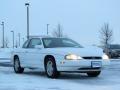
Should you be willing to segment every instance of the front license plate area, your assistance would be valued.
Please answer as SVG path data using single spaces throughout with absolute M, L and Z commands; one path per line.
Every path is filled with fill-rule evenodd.
M 102 62 L 100 61 L 92 61 L 91 63 L 91 67 L 94 68 L 101 68 L 102 66 Z

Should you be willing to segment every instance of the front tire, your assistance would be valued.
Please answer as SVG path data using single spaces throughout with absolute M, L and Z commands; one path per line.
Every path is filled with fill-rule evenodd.
M 47 58 L 45 62 L 45 70 L 47 77 L 52 78 L 58 78 L 59 74 L 58 70 L 57 72 L 56 64 L 54 58 L 50 58 L 52 57 L 48 58 Z
M 89 72 L 86 74 L 90 77 L 96 77 L 100 75 L 101 71 L 92 71 L 94 72 Z
M 14 72 L 17 73 L 23 73 L 24 72 L 24 68 L 21 67 L 20 62 L 18 57 L 15 57 L 14 62 Z

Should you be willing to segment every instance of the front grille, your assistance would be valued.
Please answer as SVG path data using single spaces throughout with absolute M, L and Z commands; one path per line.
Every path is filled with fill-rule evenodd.
M 84 59 L 103 59 L 100 57 L 81 57 Z

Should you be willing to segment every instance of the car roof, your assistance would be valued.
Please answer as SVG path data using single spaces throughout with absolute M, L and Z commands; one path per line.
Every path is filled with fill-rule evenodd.
M 58 37 L 46 36 L 29 36 L 30 39 L 35 38 L 65 38 L 63 37 Z
M 49 38 L 51 36 L 29 36 L 29 38 Z

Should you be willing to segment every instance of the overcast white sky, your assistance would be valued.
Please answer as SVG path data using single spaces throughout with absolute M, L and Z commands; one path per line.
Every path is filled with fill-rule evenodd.
M 22 38 L 26 36 L 26 11 L 25 2 L 30 2 L 30 34 L 33 35 L 41 35 L 46 34 L 46 24 L 48 23 L 50 24 L 49 28 L 49 32 L 51 32 L 55 29 L 57 24 L 60 23 L 62 24 L 65 35 L 66 34 L 71 38 L 77 41 L 83 45 L 86 45 L 99 44 L 99 31 L 104 23 L 107 22 L 110 24 L 110 28 L 113 29 L 114 33 L 114 43 L 120 43 L 120 0 L 28 0 L 0 0 L 0 22 L 4 21 L 5 23 L 5 37 L 8 37 L 10 41 L 11 45 L 12 44 L 11 39 L 12 41 L 12 33 L 9 31 L 14 30 L 16 35 L 16 39 L 18 39 L 18 33 L 20 32 L 22 36 L 20 37 Z M 2 39 L 2 27 L 0 27 L 0 42 Z

